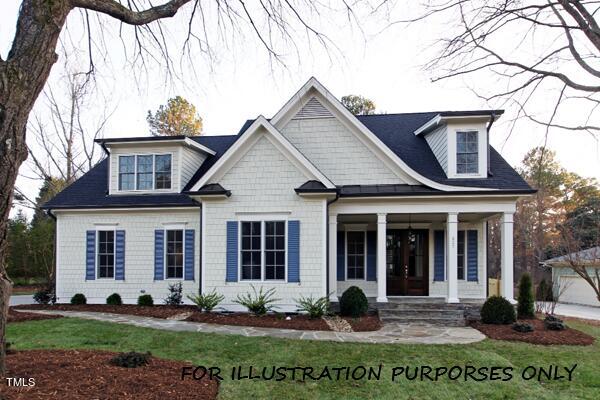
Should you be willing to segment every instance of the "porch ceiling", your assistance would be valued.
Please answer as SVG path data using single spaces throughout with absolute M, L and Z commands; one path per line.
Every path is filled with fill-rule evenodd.
M 416 214 L 387 214 L 387 223 L 406 223 L 410 222 L 415 223 L 445 222 L 447 217 L 447 213 L 420 213 Z M 377 214 L 338 214 L 338 222 L 345 223 L 377 223 Z M 458 218 L 459 222 L 468 222 L 479 221 L 494 216 L 494 213 L 459 213 Z

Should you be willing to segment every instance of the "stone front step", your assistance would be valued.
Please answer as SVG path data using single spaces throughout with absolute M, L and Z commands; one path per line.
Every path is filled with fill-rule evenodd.
M 410 323 L 426 323 L 438 325 L 457 326 L 465 326 L 467 319 L 477 319 L 481 305 L 477 302 L 446 303 L 444 298 L 416 297 L 404 297 L 402 298 L 390 298 L 387 303 L 378 303 L 377 308 L 381 319 L 385 322 Z
M 448 326 L 459 327 L 466 326 L 466 322 L 464 317 L 459 318 L 453 317 L 436 317 L 414 316 L 409 316 L 403 315 L 399 316 L 393 315 L 395 316 L 380 316 L 381 320 L 385 323 L 400 323 L 405 324 L 422 323 L 426 324 Z
M 397 316 L 418 317 L 429 318 L 433 317 L 462 318 L 464 319 L 465 314 L 464 310 L 448 309 L 423 309 L 415 308 L 413 309 L 394 310 L 384 309 L 379 309 L 379 313 L 380 317 L 393 317 Z

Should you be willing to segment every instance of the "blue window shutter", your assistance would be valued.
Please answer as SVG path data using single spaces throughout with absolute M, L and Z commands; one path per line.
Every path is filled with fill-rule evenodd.
M 125 275 L 124 271 L 125 265 L 125 230 L 117 230 L 115 236 L 115 280 L 125 280 Z
M 443 230 L 435 230 L 434 233 L 434 281 L 444 281 L 445 277 L 445 239 Z
M 468 230 L 467 233 L 467 281 L 478 281 L 478 232 L 475 230 Z
M 368 281 L 376 281 L 376 263 L 377 241 L 377 231 L 367 231 L 367 267 L 366 276 Z
M 226 228 L 227 239 L 226 242 L 226 282 L 238 282 L 238 221 L 227 221 Z
M 195 256 L 194 252 L 195 248 L 195 230 L 191 229 L 185 229 L 185 253 L 184 272 L 184 276 L 185 280 L 194 280 L 194 270 Z
M 155 230 L 155 251 L 154 264 L 155 262 L 154 269 L 154 280 L 164 280 L 164 230 Z
M 300 221 L 296 220 L 290 220 L 288 223 L 288 282 L 300 282 Z
M 95 268 L 96 246 L 96 230 L 87 230 L 86 233 L 86 280 L 95 280 Z
M 338 231 L 337 234 L 337 281 L 344 281 L 345 279 L 345 231 Z

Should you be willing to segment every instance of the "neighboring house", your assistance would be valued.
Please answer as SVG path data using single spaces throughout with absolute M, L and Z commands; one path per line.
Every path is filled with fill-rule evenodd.
M 554 291 L 556 296 L 560 293 L 557 300 L 561 303 L 567 303 L 600 306 L 600 302 L 592 286 L 571 268 L 571 261 L 576 265 L 585 265 L 589 275 L 597 282 L 600 271 L 600 246 L 546 260 L 541 264 L 552 268 L 552 280 L 554 284 Z
M 158 302 L 166 296 L 168 283 L 182 282 L 185 294 L 216 291 L 226 296 L 222 306 L 232 310 L 241 308 L 232 300 L 254 287 L 275 288 L 281 311 L 295 310 L 297 297 L 330 295 L 333 302 L 352 284 L 361 287 L 368 297 L 382 303 L 395 296 L 436 296 L 450 303 L 486 297 L 486 220 L 499 214 L 502 219 L 502 294 L 513 300 L 513 215 L 518 197 L 534 192 L 488 143 L 490 127 L 503 111 L 452 111 L 354 116 L 313 77 L 271 118 L 260 117 L 247 121 L 236 136 L 114 138 L 98 140 L 108 157 L 45 205 L 57 220 L 57 256 L 56 289 L 59 302 L 67 302 L 74 293 L 83 292 L 91 303 L 103 303 L 110 293 L 118 292 L 126 303 L 133 303 L 141 293 L 150 293 Z

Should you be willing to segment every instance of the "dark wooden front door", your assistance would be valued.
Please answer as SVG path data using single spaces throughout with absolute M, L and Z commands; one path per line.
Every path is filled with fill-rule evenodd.
M 387 295 L 392 296 L 428 296 L 428 230 L 387 230 L 387 236 L 386 240 L 387 248 L 386 266 L 387 274 Z

